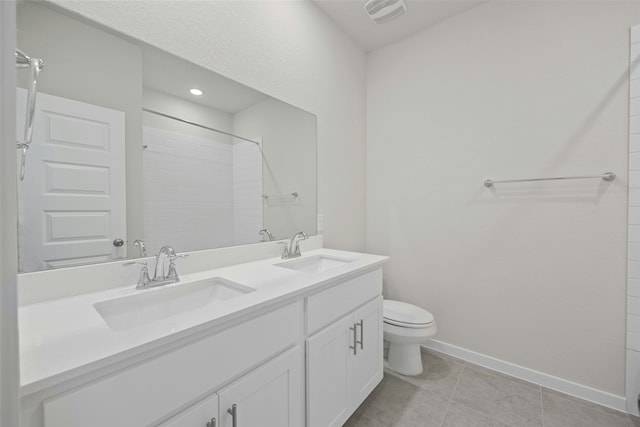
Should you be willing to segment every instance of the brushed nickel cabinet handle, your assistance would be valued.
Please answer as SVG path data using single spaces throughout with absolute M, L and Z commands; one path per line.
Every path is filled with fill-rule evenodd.
M 356 355 L 357 355 L 357 342 L 358 344 L 357 337 L 357 330 L 356 323 L 354 323 L 352 327 L 348 328 L 353 332 L 353 346 L 349 346 L 349 348 L 353 350 L 353 354 Z
M 361 320 L 356 324 L 360 326 L 360 341 L 358 341 L 356 342 L 360 344 L 360 349 L 362 350 L 364 349 L 363 345 L 364 339 L 364 322 L 362 318 Z
M 216 422 L 216 418 L 212 418 L 208 423 L 207 421 L 206 427 L 216 427 L 217 423 Z
M 233 403 L 232 408 L 231 408 L 226 411 L 230 414 L 231 414 L 232 418 L 232 427 L 237 427 L 237 405 Z

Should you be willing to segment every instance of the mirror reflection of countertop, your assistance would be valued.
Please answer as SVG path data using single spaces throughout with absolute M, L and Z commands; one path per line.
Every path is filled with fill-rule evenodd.
M 22 396 L 27 395 L 111 364 L 238 319 L 264 308 L 268 308 L 320 290 L 338 282 L 376 268 L 389 259 L 384 256 L 325 249 L 304 252 L 302 257 L 287 261 L 277 257 L 182 275 L 180 283 L 142 290 L 135 290 L 135 282 L 126 286 L 19 307 Z M 128 297 L 143 298 L 156 301 L 179 287 L 199 286 L 199 282 L 216 278 L 223 287 L 241 290 L 212 304 L 202 303 L 192 308 L 181 310 L 167 317 L 146 317 L 136 325 L 107 322 L 99 310 L 111 304 L 125 311 L 131 308 L 119 303 Z

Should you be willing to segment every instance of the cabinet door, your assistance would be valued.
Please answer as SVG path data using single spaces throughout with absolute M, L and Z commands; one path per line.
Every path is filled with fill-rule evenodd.
M 328 326 L 307 339 L 307 427 L 325 427 L 342 426 L 351 414 L 353 391 L 353 365 L 355 357 L 354 352 L 350 347 L 354 345 L 353 320 L 353 315 L 351 314 Z
M 169 420 L 159 425 L 158 427 L 219 427 L 218 418 L 218 395 L 216 394 L 209 397 L 185 410 Z
M 382 308 L 382 297 L 378 297 L 358 309 L 354 314 L 354 320 L 356 324 L 358 343 L 357 350 L 357 354 L 354 365 L 354 407 L 358 407 L 382 379 L 383 375 L 383 341 Z
M 300 346 L 289 351 L 251 372 L 222 390 L 218 392 L 220 403 L 220 427 L 299 427 L 303 425 L 303 380 L 302 376 L 303 356 Z M 233 424 L 233 416 L 229 412 L 235 404 L 236 425 Z

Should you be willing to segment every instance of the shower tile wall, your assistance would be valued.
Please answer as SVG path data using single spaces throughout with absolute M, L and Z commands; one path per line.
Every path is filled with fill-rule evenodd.
M 627 358 L 626 380 L 627 410 L 631 413 L 638 415 L 638 406 L 636 398 L 640 392 L 640 25 L 631 28 L 630 62 L 629 147 L 629 190 L 628 269 L 627 304 Z
M 155 253 L 162 245 L 171 244 L 177 251 L 194 250 L 233 245 L 233 152 L 231 144 L 150 127 L 144 127 L 143 135 L 144 143 L 148 147 L 144 152 L 144 199 L 145 241 L 149 254 Z M 130 240 L 137 236 L 129 236 Z
M 262 194 L 263 190 L 262 179 L 262 159 L 261 150 L 252 143 L 240 140 L 233 143 L 233 190 L 234 240 L 235 245 L 254 243 L 259 240 L 258 231 L 263 228 L 263 205 Z

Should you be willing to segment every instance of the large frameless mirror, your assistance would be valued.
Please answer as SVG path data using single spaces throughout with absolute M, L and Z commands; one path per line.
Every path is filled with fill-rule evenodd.
M 28 152 L 24 180 L 18 184 L 19 210 L 19 264 L 21 273 L 83 265 L 154 254 L 161 246 L 170 244 L 179 252 L 200 250 L 253 243 L 271 238 L 263 229 L 268 229 L 273 239 L 289 237 L 298 231 L 316 233 L 316 116 L 163 51 L 161 46 L 149 46 L 39 2 L 23 1 L 18 4 L 18 47 L 31 56 L 44 60 L 44 70 L 39 74 L 33 141 Z M 24 126 L 28 76 L 18 71 L 18 130 Z

